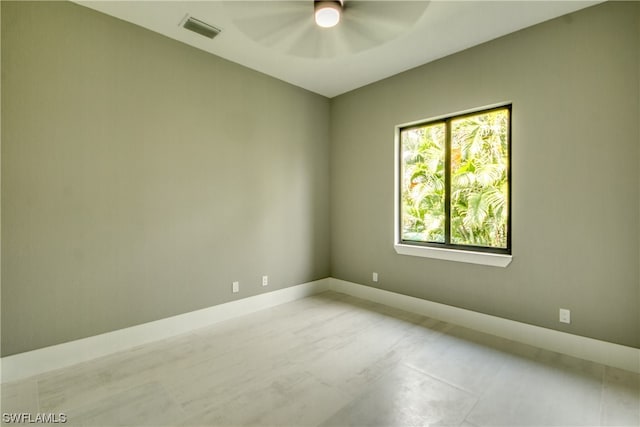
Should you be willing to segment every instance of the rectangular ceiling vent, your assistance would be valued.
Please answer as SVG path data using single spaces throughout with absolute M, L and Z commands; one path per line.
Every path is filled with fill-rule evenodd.
M 192 31 L 210 39 L 212 39 L 218 35 L 222 30 L 215 27 L 193 17 L 187 16 L 182 26 L 186 29 Z

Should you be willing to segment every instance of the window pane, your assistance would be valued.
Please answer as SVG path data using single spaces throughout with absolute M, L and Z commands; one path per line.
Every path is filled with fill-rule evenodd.
M 429 242 L 445 242 L 445 173 L 444 169 L 445 151 L 445 123 L 437 123 L 432 125 L 401 131 L 401 153 L 402 165 L 401 176 L 402 180 L 401 187 L 402 194 L 401 201 L 401 240 Z
M 507 248 L 508 202 L 508 160 L 509 112 L 507 108 L 457 119 L 451 121 L 451 243 L 458 244 L 499 248 Z

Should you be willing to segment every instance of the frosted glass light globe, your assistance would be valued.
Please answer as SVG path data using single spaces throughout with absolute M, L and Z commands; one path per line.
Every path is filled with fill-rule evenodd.
M 341 12 L 340 10 L 341 8 L 339 4 L 334 2 L 317 2 L 315 10 L 315 20 L 317 25 L 324 28 L 329 28 L 334 26 L 338 24 L 340 20 Z

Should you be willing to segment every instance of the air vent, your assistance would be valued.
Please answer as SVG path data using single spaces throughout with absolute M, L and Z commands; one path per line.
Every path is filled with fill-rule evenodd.
M 212 39 L 218 35 L 221 31 L 221 30 L 204 22 L 192 17 L 187 17 L 182 26 L 186 29 L 192 31 L 210 39 Z

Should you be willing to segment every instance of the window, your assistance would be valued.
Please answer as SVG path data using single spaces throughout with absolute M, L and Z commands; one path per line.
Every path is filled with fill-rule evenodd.
M 406 246 L 441 249 L 493 255 L 511 255 L 510 169 L 511 105 L 452 116 L 398 128 L 396 203 L 396 248 Z M 482 258 L 475 258 L 475 262 L 481 263 Z M 449 259 L 446 255 L 434 257 Z M 417 255 L 415 249 L 408 254 Z

